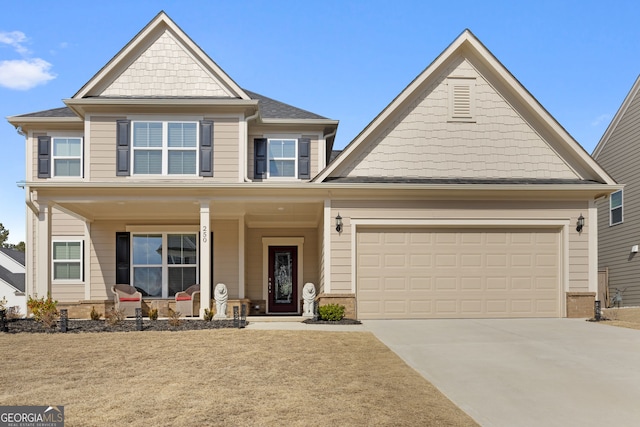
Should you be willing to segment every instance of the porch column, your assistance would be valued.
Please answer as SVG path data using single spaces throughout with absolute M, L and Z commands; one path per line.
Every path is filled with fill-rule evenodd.
M 201 201 L 200 206 L 200 241 L 201 239 L 200 249 L 200 316 L 204 316 L 204 310 L 210 308 L 211 292 L 211 240 L 212 236 L 210 228 L 210 206 L 209 201 Z
M 49 287 L 50 275 L 50 223 L 50 206 L 46 203 L 40 203 L 39 208 L 37 227 L 37 255 L 35 276 L 34 291 L 38 298 L 46 298 L 50 291 Z

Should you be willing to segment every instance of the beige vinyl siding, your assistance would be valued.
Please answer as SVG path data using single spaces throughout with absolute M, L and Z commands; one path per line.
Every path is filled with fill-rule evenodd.
M 97 300 L 112 298 L 110 288 L 115 284 L 115 238 L 116 232 L 126 231 L 126 227 L 125 223 L 117 221 L 96 221 L 91 224 L 90 259 L 90 266 L 91 282 L 90 299 Z
M 51 288 L 51 297 L 55 300 L 62 302 L 75 302 L 79 301 L 84 300 L 84 292 L 85 288 L 84 283 L 79 284 L 53 284 Z
M 333 230 L 331 236 L 331 293 L 351 292 L 355 279 L 352 275 L 352 219 L 391 220 L 398 224 L 403 220 L 413 220 L 420 221 L 432 219 L 481 220 L 524 220 L 532 222 L 548 219 L 555 221 L 561 220 L 569 222 L 568 255 L 568 288 L 564 291 L 588 291 L 588 258 L 589 224 L 592 219 L 588 218 L 588 203 L 579 201 L 571 202 L 538 202 L 520 201 L 516 202 L 464 201 L 390 201 L 385 203 L 376 201 L 334 201 L 332 207 L 332 218 L 340 213 L 343 219 L 343 232 L 339 234 Z M 581 212 L 585 218 L 585 227 L 580 235 L 575 231 L 575 223 Z
M 557 178 L 574 179 L 578 176 L 562 159 L 543 137 L 524 116 L 526 112 L 519 112 L 482 76 L 468 59 L 458 58 L 430 85 L 423 88 L 376 133 L 353 154 L 352 160 L 339 167 L 332 176 L 399 176 L 411 178 Z M 449 102 L 448 77 L 460 77 L 470 77 L 475 79 L 475 114 L 472 122 L 449 121 Z
M 213 178 L 217 181 L 232 182 L 237 182 L 239 173 L 238 171 L 239 165 L 239 127 L 237 118 L 214 118 L 208 118 L 214 122 L 213 150 L 214 162 Z
M 90 159 L 90 179 L 93 181 L 107 181 L 122 180 L 126 178 L 116 176 L 116 120 L 121 119 L 126 119 L 126 117 L 91 116 Z
M 627 289 L 623 293 L 623 306 L 640 306 L 640 256 L 631 254 L 631 246 L 640 244 L 640 177 L 637 172 L 640 161 L 640 152 L 637 148 L 640 137 L 640 97 L 637 93 L 604 146 L 595 159 L 618 183 L 626 185 L 623 191 L 623 223 L 610 226 L 609 214 L 610 198 L 601 199 L 596 202 L 598 210 L 598 246 L 598 268 L 609 268 L 609 287 L 611 295 L 615 294 L 615 289 Z
M 262 239 L 266 237 L 273 238 L 300 237 L 304 237 L 303 256 L 303 283 L 299 283 L 299 295 L 302 295 L 301 290 L 305 283 L 310 282 L 314 284 L 318 291 L 319 276 L 318 233 L 317 229 L 285 229 L 276 228 L 270 229 L 248 228 L 245 235 L 246 259 L 245 263 L 246 273 L 246 289 L 245 296 L 250 299 L 263 299 L 263 294 L 266 284 L 263 283 L 263 248 Z
M 58 209 L 54 207 L 51 210 L 51 221 L 50 225 L 51 229 L 51 235 L 55 237 L 58 236 L 84 236 L 85 232 L 85 226 L 83 221 Z
M 239 263 L 238 254 L 239 250 L 238 233 L 238 220 L 220 220 L 212 219 L 212 228 L 214 242 L 213 251 L 213 286 L 215 287 L 217 283 L 224 283 L 227 287 L 230 298 L 238 298 L 239 294 Z

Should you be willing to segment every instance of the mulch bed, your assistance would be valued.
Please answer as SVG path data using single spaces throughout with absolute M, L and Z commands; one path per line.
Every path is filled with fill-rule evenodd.
M 231 328 L 236 327 L 233 320 L 216 320 L 208 322 L 200 319 L 181 319 L 179 326 L 170 325 L 168 320 L 159 320 L 151 321 L 144 318 L 142 331 L 180 331 Z M 67 326 L 67 333 L 128 332 L 132 332 L 137 331 L 135 320 L 126 320 L 113 325 L 104 320 L 77 320 L 69 319 Z M 15 319 L 8 321 L 8 333 L 61 333 L 60 328 L 60 322 L 53 328 L 48 329 L 38 322 L 33 319 Z
M 199 319 L 181 319 L 179 326 L 170 325 L 168 320 L 158 320 L 152 321 L 147 319 L 143 319 L 142 331 L 177 331 L 200 330 L 230 328 L 237 328 L 233 320 L 220 320 L 206 321 Z M 67 325 L 67 333 L 87 333 L 110 332 L 133 332 L 137 331 L 135 320 L 129 319 L 113 325 L 104 320 L 81 320 L 69 319 Z M 31 318 L 27 319 L 15 319 L 7 320 L 8 329 L 8 333 L 61 333 L 59 320 L 55 327 L 51 328 L 46 328 L 40 323 Z M 348 319 L 345 318 L 339 321 L 328 321 L 309 319 L 304 320 L 303 323 L 312 324 L 353 325 L 361 324 L 359 320 Z

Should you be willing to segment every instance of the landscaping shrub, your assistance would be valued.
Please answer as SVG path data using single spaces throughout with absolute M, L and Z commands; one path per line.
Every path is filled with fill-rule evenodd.
M 330 321 L 339 321 L 344 318 L 345 306 L 336 304 L 327 304 L 318 308 L 319 315 L 321 320 Z
M 114 306 L 109 313 L 105 316 L 107 321 L 110 325 L 116 325 L 124 321 L 126 318 L 124 310 L 117 310 Z
M 53 300 L 49 294 L 46 299 L 43 297 L 38 299 L 36 294 L 36 298 L 29 297 L 27 303 L 27 307 L 33 314 L 36 321 L 37 321 L 47 328 L 53 328 L 56 324 L 59 314 L 57 308 L 57 300 Z
M 177 327 L 181 325 L 182 321 L 180 318 L 181 313 L 171 309 L 169 309 L 168 323 L 172 326 Z
M 95 309 L 96 308 L 92 306 L 92 310 L 90 313 L 90 318 L 95 321 L 100 319 L 102 315 L 102 314 L 97 312 Z
M 212 321 L 214 314 L 213 310 L 209 310 L 208 308 L 205 308 L 204 313 L 204 320 L 208 322 Z
M 156 308 L 150 308 L 149 311 L 148 316 L 150 320 L 155 321 L 158 319 L 158 314 L 159 316 L 158 309 Z

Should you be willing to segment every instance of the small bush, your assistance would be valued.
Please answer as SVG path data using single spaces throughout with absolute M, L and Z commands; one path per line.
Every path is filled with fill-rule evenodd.
M 14 319 L 19 319 L 23 317 L 23 316 L 20 312 L 20 307 L 18 306 L 14 306 L 12 307 L 8 307 L 6 313 L 6 317 L 11 320 Z
M 345 306 L 336 304 L 327 304 L 318 308 L 319 315 L 321 320 L 330 321 L 339 321 L 344 318 Z
M 8 301 L 7 303 L 6 297 L 3 296 L 2 300 L 1 298 L 0 301 L 0 310 L 6 310 Z
M 122 322 L 126 319 L 126 316 L 124 310 L 117 310 L 114 306 L 109 313 L 105 316 L 107 321 L 110 325 L 116 325 Z
M 180 320 L 181 313 L 171 309 L 169 309 L 169 313 L 168 320 L 169 325 L 176 327 L 180 326 L 182 322 L 181 318 Z
M 209 310 L 208 308 L 205 308 L 204 313 L 204 320 L 208 322 L 212 321 L 214 314 L 213 310 Z
M 95 307 L 92 307 L 92 311 L 90 313 L 90 319 L 96 321 L 101 319 L 102 314 L 100 313 L 95 310 Z
M 157 308 L 150 308 L 149 311 L 148 316 L 150 320 L 155 321 L 157 320 L 159 315 L 158 310 Z
M 46 299 L 43 297 L 38 299 L 36 294 L 36 298 L 28 297 L 27 306 L 34 316 L 35 320 L 39 322 L 47 328 L 51 328 L 55 327 L 59 314 L 57 310 L 57 300 L 53 300 L 49 294 Z

